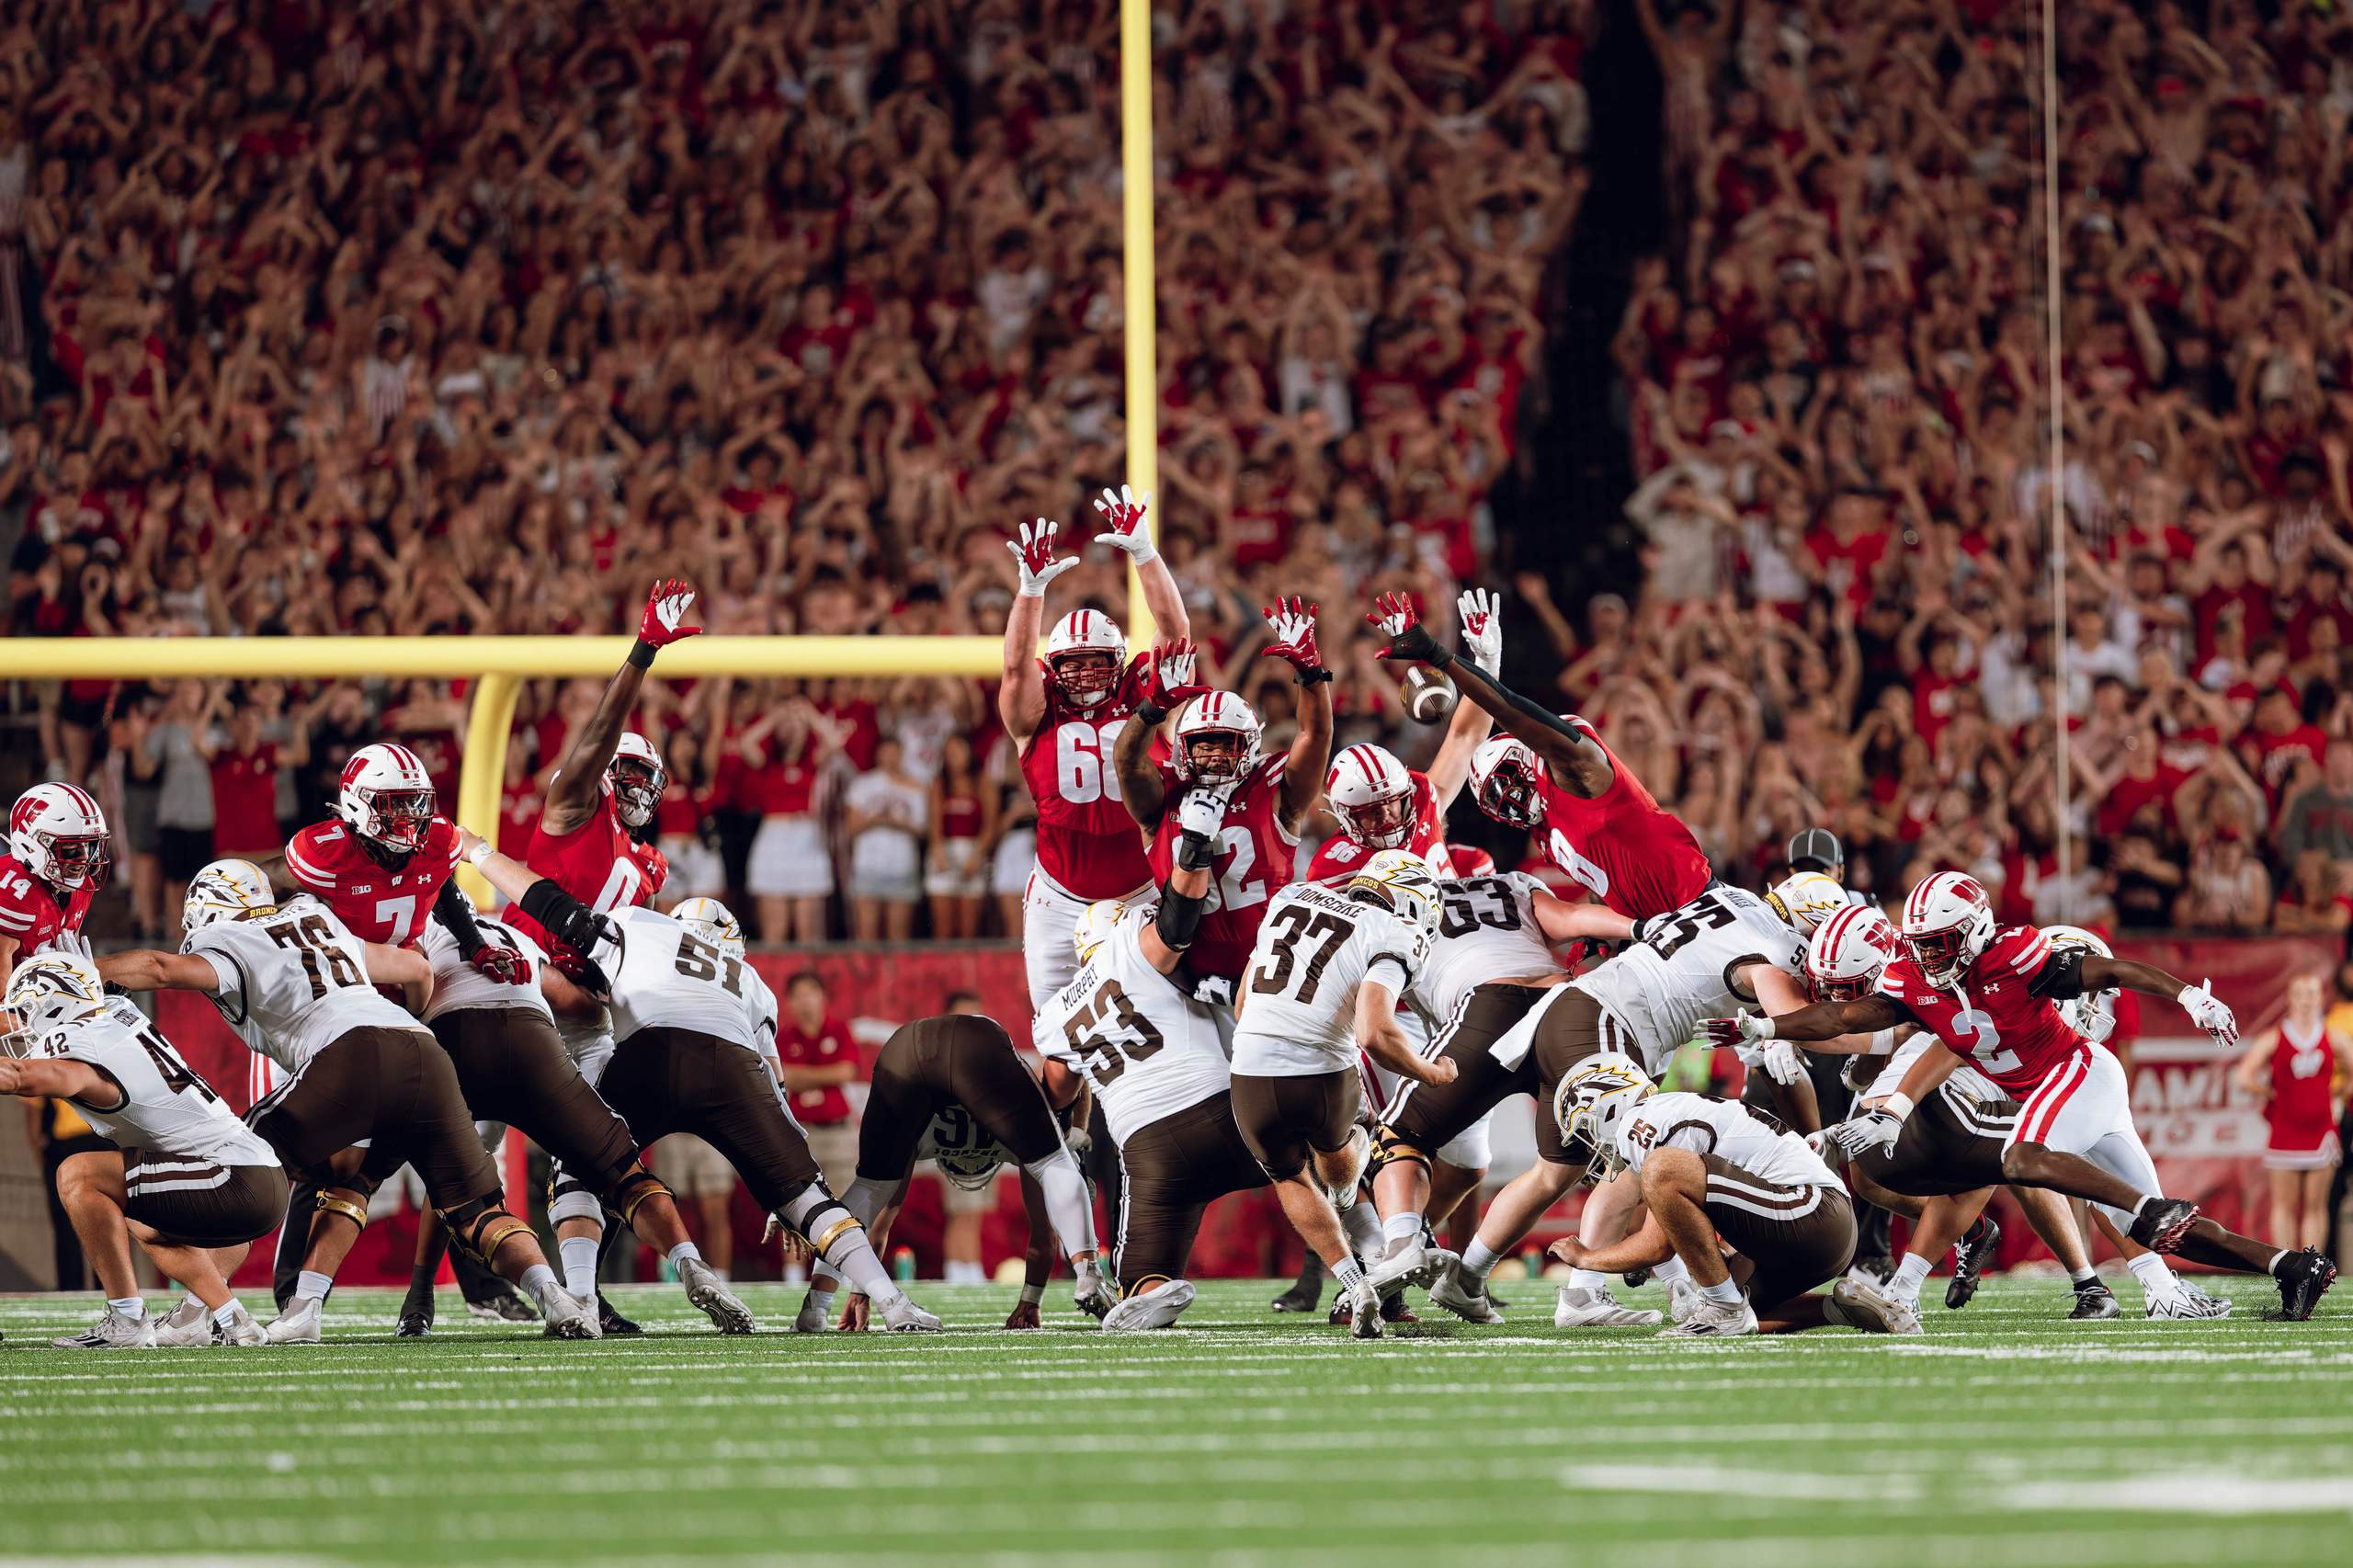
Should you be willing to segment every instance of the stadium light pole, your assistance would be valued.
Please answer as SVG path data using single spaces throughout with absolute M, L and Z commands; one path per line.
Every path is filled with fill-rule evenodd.
M 1140 493 L 1157 491 L 1156 287 L 1155 277 L 1153 132 L 1154 119 L 1150 0 L 1120 0 L 1120 83 L 1123 324 L 1128 482 Z M 1131 647 L 1148 646 L 1154 630 L 1144 604 L 1139 571 L 1131 560 L 1128 571 L 1127 631 Z M 1157 520 L 1149 514 L 1141 527 L 1157 536 Z

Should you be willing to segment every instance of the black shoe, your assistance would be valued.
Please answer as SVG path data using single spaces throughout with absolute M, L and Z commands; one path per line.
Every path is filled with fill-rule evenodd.
M 489 1321 L 508 1322 L 538 1322 L 539 1313 L 530 1302 L 511 1287 L 506 1287 L 502 1281 L 503 1290 L 466 1301 L 466 1309 L 471 1315 Z
M 623 1335 L 638 1335 L 643 1333 L 642 1326 L 621 1315 L 599 1290 L 597 1295 L 597 1304 L 601 1333 L 606 1336 Z
M 1977 1291 L 1983 1268 L 1995 1257 L 2002 1232 L 1998 1221 L 1983 1215 L 1955 1247 L 1955 1270 L 1945 1291 L 1945 1305 L 1952 1311 L 1966 1306 Z
M 426 1337 L 430 1335 L 433 1320 L 431 1310 L 405 1306 L 398 1318 L 393 1333 L 394 1337 Z
M 2136 1243 L 2157 1254 L 2174 1253 L 2199 1215 L 2196 1205 L 2183 1199 L 2153 1197 L 2143 1203 L 2130 1227 L 2129 1235 Z
M 2274 1277 L 2281 1294 L 2281 1316 L 2290 1322 L 2309 1320 L 2319 1300 L 2337 1277 L 2338 1269 L 2333 1262 L 2315 1248 L 2307 1247 L 2283 1257 Z
M 1865 1256 L 1858 1256 L 1849 1266 L 1848 1273 L 1860 1273 L 1868 1276 L 1878 1284 L 1883 1285 L 1893 1278 L 1897 1267 L 1896 1260 L 1886 1253 Z
M 2075 1305 L 2068 1315 L 2070 1321 L 2101 1321 L 2117 1318 L 2122 1314 L 2120 1305 L 2111 1291 L 2102 1283 L 2096 1282 L 2075 1289 Z
M 1313 1312 L 1320 1301 L 1322 1287 L 1325 1272 L 1319 1257 L 1310 1251 L 1303 1259 L 1298 1278 L 1289 1289 L 1269 1301 L 1272 1310 L 1280 1312 Z
M 1638 1289 L 1648 1283 L 1653 1277 L 1653 1270 L 1649 1266 L 1625 1270 L 1621 1277 L 1622 1280 L 1628 1289 Z

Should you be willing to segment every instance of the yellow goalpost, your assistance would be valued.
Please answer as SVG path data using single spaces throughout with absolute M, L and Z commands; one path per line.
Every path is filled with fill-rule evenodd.
M 379 676 L 472 679 L 456 812 L 459 820 L 485 833 L 495 833 L 508 734 L 521 679 L 610 675 L 631 646 L 629 637 L 381 637 L 14 639 L 0 660 L 0 674 L 13 679 L 354 678 Z M 1156 488 L 1157 432 L 1152 75 L 1149 0 L 1120 0 L 1120 43 L 1123 291 L 1127 480 L 1140 494 Z M 1002 639 L 983 636 L 938 637 L 747 636 L 708 634 L 676 644 L 660 656 L 661 675 L 773 677 L 989 676 L 1001 669 Z M 1131 642 L 1148 641 L 1150 623 L 1133 566 L 1129 567 L 1129 618 Z M 487 903 L 489 889 L 469 867 L 459 873 L 473 898 Z

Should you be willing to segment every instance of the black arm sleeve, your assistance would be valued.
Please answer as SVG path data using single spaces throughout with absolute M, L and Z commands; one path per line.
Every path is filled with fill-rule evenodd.
M 1186 951 L 1194 940 L 1206 906 L 1206 897 L 1192 897 L 1165 888 L 1155 916 L 1155 929 L 1165 944 L 1175 952 Z
M 453 881 L 444 881 L 433 909 L 433 915 L 455 938 L 461 957 L 469 960 L 486 944 L 474 917 L 472 904 Z
M 1216 841 L 1203 835 L 1185 833 L 1178 835 L 1174 857 L 1176 865 L 1179 869 L 1193 870 L 1205 869 L 1212 866 L 1218 846 Z
M 1550 730 L 1573 742 L 1582 742 L 1588 738 L 1585 733 L 1548 709 L 1502 685 L 1469 660 L 1453 660 L 1448 668 L 1458 687 L 1466 687 L 1476 686 L 1487 691 L 1531 722 Z
M 2082 968 L 2086 953 L 2081 947 L 2055 949 L 2029 983 L 2029 994 L 2059 1001 L 2079 998 L 2086 990 L 2082 978 Z
M 530 886 L 517 906 L 548 930 L 551 936 L 585 958 L 589 955 L 599 935 L 597 918 L 593 912 L 550 880 L 541 878 Z

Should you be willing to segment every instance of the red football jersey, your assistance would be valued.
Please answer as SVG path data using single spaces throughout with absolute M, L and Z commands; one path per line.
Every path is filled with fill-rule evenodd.
M 79 934 L 97 889 L 94 881 L 73 890 L 62 905 L 47 884 L 33 877 L 13 856 L 0 853 L 0 934 L 17 942 L 18 960 L 44 951 L 57 936 Z
M 1402 847 L 1424 858 L 1441 878 L 1457 875 L 1444 836 L 1444 824 L 1434 789 L 1426 775 L 1417 770 L 1408 770 L 1415 790 L 1415 815 L 1410 835 Z M 1325 840 L 1317 849 L 1303 878 L 1308 881 L 1321 881 L 1352 874 L 1379 852 L 1354 841 L 1343 831 Z
M 1903 1006 L 1946 1045 L 2013 1097 L 2024 1100 L 2058 1065 L 2094 1048 L 2065 1023 L 2052 999 L 2029 994 L 2029 983 L 2052 956 L 2051 943 L 2036 927 L 2022 926 L 2002 929 L 1950 991 L 1932 987 L 1911 958 L 1900 956 L 1886 964 L 1877 990 Z
M 645 903 L 657 892 L 666 870 L 652 846 L 641 846 L 629 835 L 608 790 L 585 823 L 561 835 L 548 832 L 543 813 L 534 831 L 524 864 L 591 909 L 605 913 Z M 559 945 L 542 926 L 517 908 L 510 908 L 502 917 L 553 952 Z
M 354 830 L 341 821 L 319 822 L 299 831 L 285 847 L 287 870 L 304 889 L 324 901 L 346 926 L 364 941 L 404 945 L 416 939 L 459 860 L 458 831 L 447 819 L 437 817 L 429 824 L 423 846 L 397 870 L 386 869 L 363 847 Z
M 1113 757 L 1116 742 L 1133 712 L 1148 655 L 1138 654 L 1117 687 L 1094 707 L 1083 710 L 1065 701 L 1051 678 L 1045 682 L 1045 710 L 1040 725 L 1022 748 L 1020 762 L 1025 780 L 1037 804 L 1036 852 L 1040 874 L 1065 892 L 1089 901 L 1127 896 L 1153 880 L 1138 825 L 1123 803 Z
M 1232 795 L 1214 861 L 1205 913 L 1187 961 L 1197 974 L 1238 979 L 1245 969 L 1269 898 L 1295 879 L 1297 835 L 1284 831 L 1278 817 L 1286 758 L 1279 756 L 1265 759 Z M 1176 829 L 1173 804 L 1182 787 L 1165 765 L 1162 771 L 1171 806 L 1156 831 L 1150 848 L 1149 872 L 1156 885 L 1165 884 L 1173 870 Z
M 1614 773 L 1610 786 L 1590 801 L 1568 791 L 1548 778 L 1544 790 L 1544 829 L 1540 837 L 1549 858 L 1611 910 L 1637 921 L 1677 909 L 1699 896 L 1713 878 L 1706 858 L 1688 826 L 1663 807 L 1620 759 L 1609 753 Z M 1601 740 L 1582 719 L 1572 722 L 1598 745 Z

